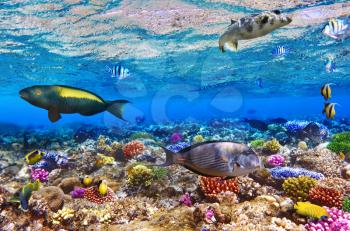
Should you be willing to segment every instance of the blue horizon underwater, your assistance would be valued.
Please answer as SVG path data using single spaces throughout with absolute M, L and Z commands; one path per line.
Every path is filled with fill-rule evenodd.
M 261 231 L 276 230 L 315 231 L 350 231 L 350 1 L 343 0 L 325 1 L 277 1 L 177 0 L 172 1 L 108 0 L 55 0 L 25 1 L 7 0 L 0 3 L 0 109 L 0 230 L 140 230 Z

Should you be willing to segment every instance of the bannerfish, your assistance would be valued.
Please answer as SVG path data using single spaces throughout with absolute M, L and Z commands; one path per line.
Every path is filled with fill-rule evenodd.
M 296 213 L 300 215 L 309 217 L 322 220 L 327 218 L 330 217 L 330 216 L 326 209 L 320 206 L 306 202 L 298 202 L 294 205 L 294 209 L 296 209 Z
M 334 19 L 330 19 L 328 23 L 323 30 L 322 33 L 334 39 L 339 39 L 339 40 L 348 38 L 350 35 L 350 28 L 348 20 L 344 20 L 338 19 L 332 18 Z
M 219 40 L 219 47 L 222 52 L 225 52 L 225 48 L 226 48 L 232 51 L 237 51 L 238 47 L 238 40 L 246 40 L 261 37 L 281 27 L 288 25 L 293 20 L 285 14 L 283 14 L 278 10 L 273 11 L 260 13 L 261 14 L 255 14 L 242 18 L 237 21 L 231 19 L 231 24 L 225 32 L 221 36 Z
M 324 108 L 322 112 L 324 114 L 326 114 L 327 119 L 334 119 L 335 113 L 336 115 L 335 106 L 338 103 L 325 103 L 324 106 Z
M 247 175 L 261 168 L 262 164 L 260 159 L 254 151 L 245 144 L 225 141 L 209 141 L 196 144 L 183 149 L 176 153 L 165 148 L 164 148 L 166 155 L 166 160 L 164 164 L 157 166 L 167 166 L 175 164 L 181 165 L 193 172 L 202 176 L 217 177 L 231 178 L 236 176 Z
M 25 159 L 27 164 L 32 165 L 40 161 L 45 153 L 39 150 L 35 150 L 31 152 L 30 151 L 27 155 L 26 153 Z
M 18 194 L 14 196 L 10 201 L 11 202 L 20 203 L 20 208 L 25 211 L 27 211 L 29 206 L 28 207 L 29 200 L 31 196 L 33 191 L 38 191 L 40 186 L 40 181 L 38 178 L 35 182 L 26 184 L 20 191 L 15 194 Z
M 268 130 L 268 124 L 263 121 L 259 120 L 251 119 L 252 120 L 244 118 L 243 121 L 243 122 L 247 122 L 250 126 L 261 131 L 264 131 Z
M 31 104 L 38 107 L 48 110 L 48 116 L 51 122 L 57 122 L 61 117 L 61 113 L 69 114 L 78 113 L 85 116 L 94 115 L 101 112 L 107 111 L 119 118 L 123 120 L 123 113 L 124 105 L 130 101 L 124 100 L 106 101 L 99 96 L 91 92 L 81 89 L 68 86 L 58 85 L 36 85 L 21 90 L 19 93 L 22 98 Z
M 328 84 L 324 84 L 321 89 L 320 91 L 322 96 L 323 96 L 325 100 L 329 100 L 331 98 L 332 90 L 330 86 L 335 84 L 331 83 L 326 83 Z

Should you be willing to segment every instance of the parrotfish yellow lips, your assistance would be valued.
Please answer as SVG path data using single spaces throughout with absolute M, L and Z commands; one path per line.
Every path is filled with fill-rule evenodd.
M 29 98 L 29 94 L 28 94 L 26 89 L 22 89 L 19 93 L 21 98 L 27 100 Z

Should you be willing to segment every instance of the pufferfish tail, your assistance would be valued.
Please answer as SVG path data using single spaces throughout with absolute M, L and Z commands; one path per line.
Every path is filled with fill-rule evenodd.
M 131 103 L 130 101 L 126 100 L 117 100 L 113 101 L 109 101 L 107 102 L 108 106 L 107 107 L 107 111 L 109 112 L 120 119 L 125 120 L 123 117 L 124 108 L 125 104 L 130 103 Z

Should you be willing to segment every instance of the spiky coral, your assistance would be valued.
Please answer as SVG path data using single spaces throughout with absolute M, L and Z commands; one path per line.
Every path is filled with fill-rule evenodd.
M 85 188 L 84 197 L 84 198 L 94 203 L 98 204 L 102 204 L 106 202 L 114 200 L 113 199 L 113 194 L 112 190 L 108 189 L 108 191 L 106 195 L 104 196 L 101 195 L 98 190 L 97 187 L 91 187 L 86 189 Z
M 219 177 L 207 177 L 201 176 L 200 179 L 200 187 L 201 191 L 205 194 L 206 197 L 211 198 L 215 198 L 218 194 L 226 192 L 239 193 L 240 189 L 239 190 L 239 185 L 236 178 L 225 180 L 223 178 Z
M 331 141 L 327 147 L 327 148 L 336 153 L 341 153 L 339 152 L 348 153 L 350 152 L 350 132 L 345 132 L 343 133 L 339 133 L 334 135 Z
M 275 139 L 271 139 L 273 140 L 267 141 L 264 145 L 264 150 L 269 153 L 274 154 L 278 153 L 281 147 L 280 143 Z
M 317 186 L 317 187 L 312 188 L 309 193 L 310 200 L 315 203 L 321 205 L 329 207 L 334 207 L 341 208 L 342 204 L 342 201 L 343 197 L 342 193 L 334 189 L 326 188 Z
M 309 195 L 309 191 L 316 185 L 317 181 L 309 177 L 305 176 L 301 176 L 297 178 L 289 178 L 285 180 L 282 186 L 284 191 L 286 195 L 296 202 L 299 201 L 305 201 L 308 199 Z
M 129 159 L 141 154 L 142 154 L 145 149 L 145 147 L 143 143 L 139 141 L 131 141 L 123 146 L 122 150 L 123 150 L 124 157 Z

